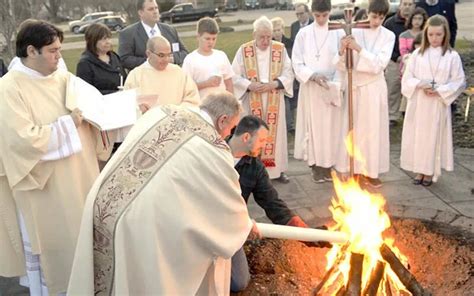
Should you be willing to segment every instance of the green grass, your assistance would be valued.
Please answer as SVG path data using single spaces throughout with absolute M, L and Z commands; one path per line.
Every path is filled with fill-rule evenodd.
M 472 46 L 474 45 L 474 41 L 472 40 L 461 39 L 457 39 L 456 41 L 455 48 L 458 52 L 464 52 L 470 50 L 472 50 Z
M 85 41 L 85 37 L 84 34 L 78 34 L 76 35 L 72 35 L 72 37 L 68 37 L 64 38 L 63 44 L 66 43 L 76 42 L 81 41 Z M 116 31 L 112 32 L 112 38 L 118 38 L 118 32 L 114 32 Z
M 219 34 L 217 43 L 216 48 L 225 52 L 229 59 L 231 63 L 236 52 L 241 44 L 252 39 L 252 33 L 251 29 L 246 31 L 234 32 L 223 33 Z M 69 71 L 72 73 L 76 73 L 76 66 L 81 54 L 85 50 L 81 48 L 82 49 L 62 50 L 61 52 Z M 196 37 L 186 37 L 180 38 L 189 52 L 193 51 L 197 46 L 197 42 Z

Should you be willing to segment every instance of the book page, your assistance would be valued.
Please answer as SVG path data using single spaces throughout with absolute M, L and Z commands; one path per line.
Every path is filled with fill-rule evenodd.
M 119 91 L 115 93 L 109 94 L 104 96 L 93 86 L 78 77 L 75 77 L 69 81 L 68 90 L 68 96 L 73 97 L 68 108 L 72 110 L 76 108 L 80 109 L 84 118 L 97 128 L 101 130 L 109 130 L 123 127 L 133 125 L 137 118 L 136 90 Z

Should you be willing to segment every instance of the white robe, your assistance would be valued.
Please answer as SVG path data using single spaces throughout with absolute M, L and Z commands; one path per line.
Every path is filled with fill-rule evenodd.
M 275 160 L 276 167 L 266 167 L 271 179 L 280 178 L 280 174 L 288 169 L 288 158 L 287 135 L 284 95 L 291 97 L 293 96 L 293 86 L 294 76 L 290 59 L 285 48 L 284 53 L 284 58 L 282 72 L 278 78 L 282 83 L 284 87 L 281 91 L 279 106 L 277 135 L 276 137 Z M 233 78 L 234 90 L 234 95 L 241 101 L 244 111 L 244 115 L 251 115 L 250 104 L 250 96 L 247 89 L 251 82 L 246 78 L 243 55 L 242 57 L 242 47 L 240 47 L 235 56 L 232 65 L 235 74 Z M 269 75 L 270 65 L 269 65 L 271 50 L 269 46 L 264 52 L 257 48 L 258 77 L 260 82 L 269 82 Z M 263 114 L 266 114 L 267 106 L 267 93 L 262 94 Z
M 459 95 L 465 87 L 465 78 L 461 60 L 457 52 L 448 50 L 443 56 L 440 48 L 428 48 L 422 56 L 418 49 L 411 55 L 402 80 L 402 94 L 407 97 L 407 108 L 403 128 L 401 150 L 401 165 L 403 169 L 430 176 L 434 175 L 434 182 L 441 173 L 441 167 L 448 171 L 453 171 L 453 154 L 451 114 L 450 105 Z M 434 78 L 436 85 L 436 89 L 440 95 L 436 97 L 427 96 L 422 89 L 417 87 L 423 81 L 431 82 Z
M 355 146 L 361 157 L 354 157 L 354 173 L 365 175 L 372 178 L 378 178 L 379 174 L 389 171 L 389 152 L 390 148 L 389 139 L 389 127 L 387 86 L 384 76 L 384 71 L 390 60 L 395 40 L 394 33 L 381 26 L 376 29 L 354 29 L 352 34 L 357 42 L 362 48 L 361 53 L 354 52 L 353 89 L 353 114 L 354 140 Z M 336 169 L 341 172 L 349 172 L 349 154 L 342 148 Z M 346 139 L 348 132 L 348 116 L 343 116 L 342 139 Z M 339 59 L 341 70 L 344 66 L 345 54 Z M 347 114 L 348 103 L 346 99 L 343 114 Z
M 237 173 L 233 167 L 233 158 L 229 151 L 218 147 L 198 136 L 193 136 L 170 155 L 166 161 L 149 180 L 137 196 L 129 204 L 116 224 L 116 229 L 113 236 L 115 260 L 113 289 L 115 295 L 228 295 L 230 290 L 230 258 L 243 244 L 252 226 L 245 203 L 241 196 Z M 144 134 L 167 116 L 159 106 L 146 112 L 133 127 L 125 140 L 100 174 L 89 194 L 86 202 L 67 295 L 94 295 L 94 253 L 93 246 L 94 212 L 95 201 L 101 186 L 110 174 L 114 173 L 122 160 L 135 145 L 139 144 Z M 166 156 L 167 150 L 158 151 L 158 160 Z M 121 182 L 125 186 L 133 181 L 125 174 L 127 182 Z M 163 133 L 163 139 L 173 133 Z
M 307 26 L 299 31 L 294 44 L 292 54 L 292 62 L 296 77 L 300 83 L 299 98 L 297 111 L 294 158 L 306 160 L 309 166 L 315 165 L 327 168 L 335 165 L 338 155 L 338 151 L 341 145 L 341 130 L 343 111 L 341 104 L 342 95 L 340 88 L 342 76 L 336 68 L 339 41 L 344 35 L 344 30 L 334 30 L 328 31 L 328 25 L 320 26 L 314 21 L 313 25 Z M 308 80 L 314 72 L 326 76 L 330 84 L 334 85 L 338 91 L 330 93 L 315 82 Z M 316 48 L 320 48 L 318 59 L 316 56 L 317 52 Z

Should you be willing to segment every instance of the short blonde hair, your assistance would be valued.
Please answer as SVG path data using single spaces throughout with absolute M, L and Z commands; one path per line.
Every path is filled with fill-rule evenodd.
M 265 16 L 262 16 L 260 17 L 254 21 L 253 26 L 253 32 L 257 32 L 259 30 L 263 29 L 267 29 L 271 31 L 273 31 L 273 27 L 272 23 L 269 18 Z
M 274 27 L 278 25 L 281 25 L 284 29 L 285 25 L 284 20 L 280 17 L 275 17 L 271 19 L 271 22 L 273 26 Z

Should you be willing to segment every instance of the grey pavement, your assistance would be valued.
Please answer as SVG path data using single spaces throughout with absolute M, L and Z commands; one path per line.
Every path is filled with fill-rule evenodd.
M 384 186 L 375 192 L 381 193 L 386 198 L 386 210 L 390 216 L 401 218 L 413 218 L 440 222 L 460 227 L 474 234 L 474 149 L 459 148 L 454 151 L 455 167 L 453 172 L 443 172 L 438 182 L 428 187 L 411 184 L 414 175 L 401 169 L 399 160 L 400 156 L 399 145 L 394 145 L 391 149 L 391 166 L 389 172 L 380 176 Z M 312 226 L 316 226 L 331 220 L 331 214 L 329 210 L 331 199 L 335 194 L 331 183 L 322 183 L 317 184 L 311 181 L 311 171 L 303 161 L 296 160 L 290 156 L 288 174 L 291 180 L 289 184 L 284 184 L 273 182 L 279 193 L 281 198 L 286 202 L 288 206 L 298 214 Z M 270 222 L 261 208 L 251 199 L 249 203 L 249 211 L 251 216 L 260 222 Z

